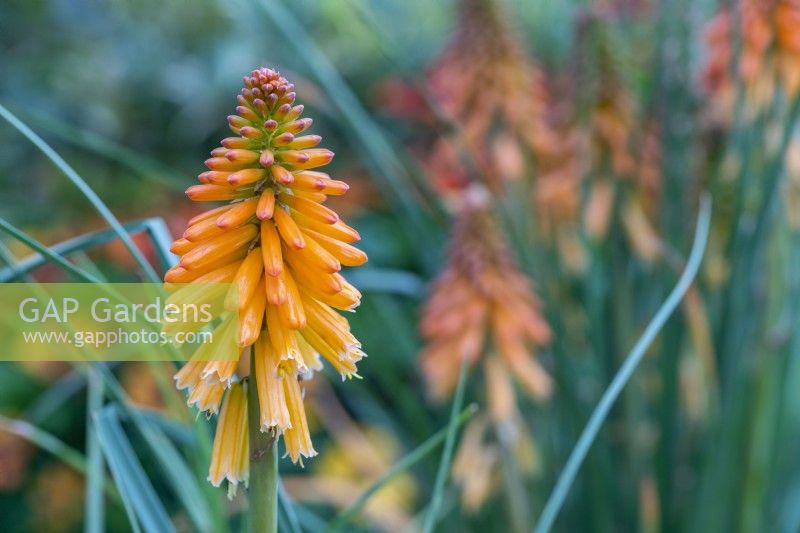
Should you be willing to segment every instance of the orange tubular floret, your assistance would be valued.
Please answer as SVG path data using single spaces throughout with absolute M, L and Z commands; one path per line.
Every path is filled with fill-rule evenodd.
M 190 251 L 181 258 L 180 265 L 189 269 L 196 269 L 208 264 L 212 263 L 220 257 L 231 255 L 248 246 L 259 231 L 254 224 L 249 224 L 238 228 L 228 231 L 223 234 L 202 243 Z
M 207 171 L 198 175 L 198 180 L 202 183 L 212 184 L 219 185 L 224 185 L 228 184 L 227 178 L 232 173 L 225 171 Z
M 302 249 L 305 245 L 305 241 L 302 233 L 296 223 L 286 210 L 278 207 L 273 214 L 275 222 L 281 237 L 289 246 L 295 249 Z
M 269 303 L 276 306 L 284 304 L 287 300 L 288 296 L 286 286 L 284 280 L 285 270 L 282 270 L 280 274 L 276 276 L 272 276 L 270 275 L 266 276 L 266 296 Z
M 288 144 L 289 148 L 294 149 L 301 149 L 312 148 L 316 146 L 321 142 L 322 138 L 318 135 L 304 135 L 306 136 L 297 137 L 293 139 L 294 140 Z
M 203 184 L 190 187 L 186 190 L 187 197 L 195 201 L 220 201 L 231 200 L 245 197 L 249 195 L 248 191 L 243 191 L 232 187 L 219 185 Z
M 258 202 L 256 212 L 257 217 L 262 220 L 266 220 L 271 219 L 274 213 L 275 203 L 275 195 L 273 189 L 265 189 L 261 195 Z
M 266 302 L 265 298 L 254 298 L 249 299 L 240 317 L 239 345 L 243 347 L 251 345 L 255 342 L 261 332 L 261 328 L 264 317 Z M 265 283 L 263 275 L 257 285 L 255 291 L 256 294 L 264 294 L 265 288 Z
M 285 194 L 281 194 L 279 198 L 284 203 L 293 209 L 309 217 L 326 224 L 335 224 L 339 219 L 338 215 L 333 211 L 328 208 L 308 199 L 296 196 Z
M 170 249 L 171 252 L 178 255 L 182 255 L 186 253 L 198 245 L 199 243 L 189 241 L 189 239 L 181 238 L 174 241 L 171 246 Z
M 217 226 L 215 219 L 205 219 L 187 228 L 182 237 L 192 242 L 198 242 L 212 238 L 222 234 L 223 230 Z
M 292 174 L 287 171 L 283 166 L 278 165 L 274 165 L 272 168 L 272 176 L 276 182 L 282 185 L 288 185 L 292 183 L 294 178 Z
M 240 226 L 246 222 L 255 215 L 257 204 L 257 198 L 252 198 L 233 204 L 232 208 L 215 220 L 216 226 L 226 230 Z
M 257 287 L 263 271 L 263 263 L 261 249 L 257 247 L 249 252 L 247 256 L 241 263 L 233 278 L 234 289 L 226 301 L 226 308 L 233 310 L 238 310 L 242 311 L 254 295 L 258 295 L 259 300 L 262 293 L 257 292 Z
M 313 230 L 337 240 L 347 243 L 352 243 L 358 241 L 360 237 L 359 233 L 354 229 L 350 227 L 340 220 L 333 224 L 325 224 L 309 217 L 299 212 L 293 210 L 292 215 L 298 225 L 305 229 L 309 229 Z
M 186 226 L 191 226 L 203 220 L 211 218 L 217 218 L 223 214 L 233 206 L 229 204 L 212 209 L 204 212 L 196 216 L 189 220 Z
M 267 174 L 266 169 L 247 168 L 249 169 L 240 170 L 229 174 L 227 178 L 227 183 L 233 186 L 241 186 L 253 184 L 265 178 Z
M 268 275 L 272 276 L 276 276 L 280 274 L 283 268 L 283 262 L 279 235 L 274 224 L 270 221 L 265 221 L 261 223 L 261 247 L 265 270 Z
M 341 269 L 341 263 L 331 254 L 312 238 L 305 239 L 306 247 L 300 252 L 303 258 L 308 264 L 325 272 L 331 274 L 338 273 Z
M 324 173 L 313 171 L 302 171 L 294 173 L 294 179 L 291 185 L 291 189 L 315 192 L 320 192 L 326 187 L 326 183 L 330 181 Z
M 366 253 L 355 247 L 307 228 L 304 232 L 312 239 L 337 259 L 342 265 L 352 267 L 359 266 L 367 262 L 368 258 Z
M 300 298 L 298 289 L 291 275 L 287 271 L 284 275 L 284 282 L 286 287 L 287 297 L 285 305 L 278 307 L 282 317 L 287 323 L 291 329 L 300 330 L 306 326 L 306 316 Z

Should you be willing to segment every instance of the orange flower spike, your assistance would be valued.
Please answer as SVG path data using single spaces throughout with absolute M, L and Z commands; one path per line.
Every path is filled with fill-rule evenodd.
M 321 205 L 330 195 L 342 195 L 349 187 L 322 172 L 306 170 L 330 162 L 334 153 L 317 147 L 322 139 L 317 135 L 298 135 L 312 125 L 312 119 L 302 117 L 303 105 L 295 105 L 293 86 L 275 71 L 259 68 L 244 79 L 244 87 L 237 99 L 236 115 L 228 116 L 228 123 L 235 136 L 225 138 L 205 163 L 209 170 L 197 176 L 202 184 L 188 188 L 187 195 L 196 201 L 230 201 L 229 205 L 210 210 L 192 219 L 184 237 L 174 242 L 171 250 L 183 257 L 165 276 L 172 298 L 199 301 L 210 296 L 202 285 L 184 288 L 174 284 L 185 282 L 230 282 L 234 285 L 220 308 L 222 323 L 214 330 L 215 336 L 237 340 L 241 347 L 253 346 L 252 350 L 240 350 L 239 360 L 203 360 L 211 354 L 199 351 L 176 377 L 180 388 L 188 390 L 190 404 L 221 417 L 215 437 L 210 479 L 215 485 L 227 480 L 231 489 L 247 478 L 247 435 L 240 434 L 242 414 L 247 408 L 245 389 L 255 378 L 260 404 L 260 429 L 283 436 L 288 453 L 294 461 L 314 455 L 302 402 L 301 373 L 321 369 L 320 354 L 345 378 L 356 374 L 356 364 L 364 355 L 346 320 L 330 306 L 349 310 L 358 305 L 361 295 L 338 273 L 342 264 L 361 264 L 367 257 L 349 244 L 359 239 L 358 233 L 341 221 L 336 213 Z M 253 365 L 240 358 L 253 353 Z M 309 322 L 308 309 L 313 309 L 315 319 Z M 231 314 L 239 311 L 238 325 Z
M 457 220 L 446 267 L 436 282 L 423 311 L 421 332 L 428 344 L 421 356 L 422 368 L 431 394 L 441 398 L 452 393 L 458 378 L 458 359 L 463 356 L 474 365 L 482 355 L 498 358 L 496 363 L 488 363 L 488 381 L 499 387 L 508 381 L 508 372 L 534 397 L 545 397 L 549 392 L 549 378 L 535 358 L 535 347 L 549 340 L 549 330 L 529 281 L 519 270 L 511 256 L 509 248 L 491 212 L 480 208 L 469 208 L 461 212 Z M 497 355 L 483 353 L 487 335 L 491 335 L 491 343 Z M 495 409 L 494 414 L 509 412 L 506 405 L 503 409 Z M 491 398 L 494 391 L 488 390 L 486 395 Z M 493 400 L 496 405 L 500 397 L 495 395 Z M 507 396 L 501 403 L 505 404 L 510 400 Z M 506 394 L 512 389 L 504 385 Z

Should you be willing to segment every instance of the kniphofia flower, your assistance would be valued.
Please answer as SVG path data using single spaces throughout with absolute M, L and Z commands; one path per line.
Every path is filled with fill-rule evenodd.
M 592 10 L 580 18 L 576 32 L 579 36 L 575 54 L 572 80 L 553 81 L 547 95 L 550 108 L 557 110 L 551 115 L 554 126 L 564 140 L 556 150 L 537 160 L 538 179 L 535 184 L 537 212 L 541 227 L 556 239 L 565 264 L 575 270 L 583 270 L 586 258 L 579 251 L 582 246 L 575 237 L 578 225 L 582 225 L 586 236 L 598 240 L 606 239 L 619 197 L 623 206 L 622 221 L 632 245 L 647 260 L 652 260 L 656 252 L 651 225 L 656 213 L 660 195 L 660 135 L 652 122 L 641 118 L 632 93 L 625 84 L 618 52 L 610 35 L 608 18 L 614 10 Z M 575 94 L 580 103 L 576 106 L 564 101 L 563 93 Z
M 723 7 L 710 22 L 706 30 L 708 57 L 703 74 L 703 80 L 706 88 L 713 97 L 712 104 L 721 121 L 730 120 L 736 98 L 733 72 L 742 80 L 751 111 L 759 111 L 772 97 L 779 83 L 790 100 L 797 97 L 800 92 L 800 34 L 797 30 L 800 25 L 800 4 L 795 0 L 740 0 L 737 27 L 742 41 L 737 64 L 733 66 L 735 37 L 733 33 L 735 20 L 730 7 Z
M 462 503 L 468 509 L 479 508 L 495 487 L 496 477 L 488 474 L 499 469 L 499 455 L 517 450 L 526 433 L 517 406 L 514 380 L 518 382 L 527 394 L 536 398 L 548 397 L 552 388 L 550 378 L 535 357 L 535 348 L 548 342 L 552 333 L 541 312 L 538 300 L 528 279 L 517 268 L 501 232 L 490 211 L 484 207 L 464 207 L 456 220 L 447 261 L 425 305 L 421 322 L 421 332 L 427 344 L 421 355 L 421 366 L 430 394 L 438 400 L 449 396 L 456 387 L 461 366 L 465 360 L 473 367 L 482 361 L 486 401 L 496 444 L 483 443 L 488 424 L 471 421 L 453 464 L 453 479 L 462 490 Z
M 423 312 L 421 330 L 427 344 L 421 356 L 422 369 L 432 396 L 442 398 L 450 395 L 456 386 L 461 361 L 465 359 L 474 366 L 488 350 L 485 358 L 488 403 L 496 421 L 512 420 L 515 408 L 513 385 L 510 376 L 514 376 L 528 394 L 540 398 L 548 396 L 551 389 L 550 378 L 535 357 L 534 348 L 549 342 L 551 333 L 530 282 L 518 269 L 498 227 L 488 210 L 481 208 L 466 208 L 456 221 L 448 261 L 442 273 L 435 283 Z
M 320 356 L 329 362 L 345 379 L 357 374 L 356 364 L 364 355 L 359 342 L 350 332 L 348 321 L 335 310 L 352 311 L 359 305 L 361 295 L 339 272 L 342 266 L 359 266 L 368 260 L 365 254 L 352 245 L 360 235 L 324 204 L 328 196 L 344 195 L 349 186 L 316 169 L 329 163 L 335 154 L 318 146 L 321 137 L 305 133 L 313 121 L 302 116 L 304 106 L 295 104 L 294 86 L 273 69 L 260 68 L 244 78 L 244 87 L 237 99 L 236 114 L 227 118 L 234 135 L 223 139 L 205 163 L 208 169 L 197 177 L 201 184 L 190 187 L 186 194 L 194 201 L 227 202 L 191 219 L 182 237 L 173 243 L 172 251 L 181 256 L 180 262 L 164 276 L 167 283 L 231 283 L 237 297 L 226 299 L 226 305 L 238 306 L 239 323 L 225 319 L 216 331 L 222 335 L 237 335 L 240 360 L 191 359 L 176 375 L 177 388 L 189 391 L 188 403 L 209 414 L 220 414 L 209 479 L 217 486 L 226 478 L 233 486 L 248 479 L 246 420 L 248 376 L 255 374 L 261 430 L 282 434 L 288 456 L 295 462 L 316 454 L 311 441 L 303 403 L 302 379 L 321 367 Z M 252 350 L 254 366 L 249 364 Z
M 461 141 L 466 145 L 479 168 L 487 186 L 496 190 L 504 180 L 520 178 L 524 159 L 524 149 L 535 154 L 547 153 L 557 144 L 547 125 L 541 93 L 541 74 L 537 65 L 527 57 L 521 43 L 495 0 L 459 0 L 456 31 L 443 52 L 429 70 L 427 84 L 435 101 L 444 115 L 459 125 L 463 134 Z M 449 140 L 441 139 L 435 143 L 429 159 L 435 179 L 451 174 L 446 186 L 465 186 L 466 182 Z M 437 162 L 450 166 L 448 171 L 437 168 Z

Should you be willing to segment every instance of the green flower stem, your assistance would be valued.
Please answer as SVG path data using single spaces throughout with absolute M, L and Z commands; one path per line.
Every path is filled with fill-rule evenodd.
M 251 372 L 250 380 L 248 386 L 248 417 L 250 452 L 249 493 L 249 532 L 254 533 L 278 533 L 278 487 L 279 483 L 277 443 L 277 435 L 271 432 L 261 432 L 259 404 L 255 374 Z M 254 353 L 251 353 L 251 369 L 255 369 Z
M 462 357 L 458 382 L 452 403 L 450 419 L 447 428 L 446 439 L 431 498 L 431 504 L 423 525 L 423 533 L 431 533 L 434 529 L 439 517 L 439 512 L 442 504 L 444 491 L 448 477 L 459 426 L 459 413 L 463 403 L 470 363 L 466 357 Z

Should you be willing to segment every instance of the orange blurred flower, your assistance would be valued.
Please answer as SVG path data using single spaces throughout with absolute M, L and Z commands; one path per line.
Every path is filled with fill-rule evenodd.
M 494 418 L 499 421 L 511 420 L 515 408 L 514 393 L 510 375 L 514 376 L 530 395 L 539 398 L 548 396 L 551 389 L 550 378 L 534 357 L 534 348 L 550 341 L 551 333 L 529 280 L 518 270 L 500 230 L 489 211 L 479 208 L 465 208 L 456 221 L 448 261 L 442 273 L 433 286 L 422 315 L 421 332 L 428 343 L 421 356 L 422 369 L 432 396 L 443 399 L 455 389 L 462 357 L 474 365 L 487 350 L 486 365 L 487 396 Z
M 781 85 L 789 99 L 797 97 L 800 90 L 800 34 L 797 30 L 800 25 L 800 3 L 796 0 L 739 0 L 740 9 L 736 18 L 729 7 L 723 7 L 713 18 L 706 28 L 706 41 L 708 48 L 708 58 L 703 74 L 703 82 L 708 92 L 713 95 L 712 106 L 719 120 L 726 122 L 732 117 L 736 95 L 734 74 L 742 80 L 752 112 L 759 112 L 774 95 L 777 83 Z M 732 65 L 734 58 L 734 23 L 738 28 L 738 32 L 741 36 L 741 47 L 737 65 Z
M 461 0 L 458 4 L 458 15 L 455 33 L 437 61 L 430 67 L 427 83 L 431 93 L 442 114 L 461 128 L 460 139 L 477 165 L 487 186 L 496 191 L 502 186 L 503 181 L 522 178 L 521 162 L 527 149 L 535 154 L 546 153 L 558 145 L 546 122 L 542 94 L 542 83 L 538 67 L 527 57 L 521 44 L 494 0 Z M 429 158 L 432 166 L 449 166 L 452 174 L 448 180 L 438 184 L 445 189 L 463 187 L 468 182 L 448 140 L 442 139 L 435 143 Z M 438 179 L 448 175 L 433 170 L 431 174 Z

